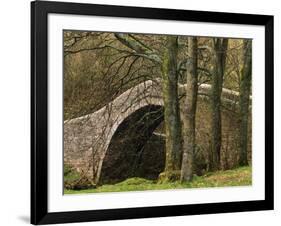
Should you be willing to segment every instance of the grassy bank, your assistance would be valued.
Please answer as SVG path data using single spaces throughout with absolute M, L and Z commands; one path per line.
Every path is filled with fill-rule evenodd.
M 193 181 L 189 183 L 182 184 L 178 182 L 170 183 L 158 184 L 157 181 L 148 180 L 141 178 L 130 178 L 122 182 L 112 185 L 103 185 L 94 189 L 76 190 L 64 190 L 65 194 L 93 193 L 108 192 L 134 191 L 153 190 L 175 189 L 184 188 L 199 188 L 214 187 L 237 186 L 246 186 L 252 184 L 252 176 L 251 167 L 241 167 L 231 170 L 223 171 L 219 171 L 211 173 L 198 177 L 199 176 L 194 177 Z

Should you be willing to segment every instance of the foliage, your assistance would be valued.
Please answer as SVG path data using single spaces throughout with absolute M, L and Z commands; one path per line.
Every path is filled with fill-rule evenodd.
M 73 189 L 77 190 L 81 189 L 92 188 L 96 186 L 90 182 L 87 177 L 84 176 L 76 171 L 68 165 L 66 164 L 64 164 L 64 187 L 68 189 Z
M 65 164 L 64 165 L 64 183 L 71 183 L 76 181 L 80 179 L 80 174 L 71 168 L 69 165 Z

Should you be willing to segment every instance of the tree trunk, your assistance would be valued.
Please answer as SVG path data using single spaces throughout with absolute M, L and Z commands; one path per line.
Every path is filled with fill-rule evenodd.
M 228 43 L 228 39 L 224 38 L 213 38 L 214 48 L 214 66 L 212 84 L 212 89 L 211 108 L 212 112 L 211 127 L 211 153 L 210 170 L 216 170 L 220 168 L 220 162 L 221 140 L 221 96 L 223 80 L 225 70 L 226 56 L 226 52 Z
M 248 165 L 247 155 L 248 137 L 248 124 L 249 106 L 251 89 L 252 69 L 252 44 L 251 40 L 244 40 L 243 46 L 244 48 L 244 60 L 241 77 L 240 94 L 240 99 L 239 103 L 240 107 L 240 144 L 239 161 L 239 165 L 243 166 L 244 165 Z
M 171 180 L 173 176 L 169 174 L 175 171 L 180 170 L 181 164 L 181 130 L 180 117 L 178 95 L 178 86 L 177 63 L 177 54 L 178 50 L 177 37 L 175 36 L 167 36 L 167 47 L 164 54 L 162 66 L 162 70 L 163 82 L 162 86 L 163 90 L 164 108 L 164 116 L 166 135 L 166 153 L 165 174 L 168 178 L 165 179 Z
M 193 162 L 195 150 L 195 127 L 196 109 L 197 101 L 198 85 L 197 62 L 197 37 L 189 37 L 188 40 L 188 45 L 189 59 L 186 66 L 186 94 L 183 111 L 183 133 L 182 131 L 183 137 L 183 152 L 181 172 L 181 182 L 190 181 L 192 180 L 193 172 Z

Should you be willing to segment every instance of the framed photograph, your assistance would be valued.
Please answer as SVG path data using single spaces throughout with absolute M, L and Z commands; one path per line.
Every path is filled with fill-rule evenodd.
M 70 3 L 36 1 L 31 3 L 31 224 L 45 224 L 155 217 L 265 210 L 273 210 L 273 16 L 181 10 Z

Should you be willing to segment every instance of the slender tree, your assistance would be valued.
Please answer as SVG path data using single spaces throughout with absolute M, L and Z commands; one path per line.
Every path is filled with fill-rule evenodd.
M 248 120 L 249 110 L 250 96 L 251 90 L 252 68 L 252 44 L 251 40 L 244 40 L 243 44 L 244 54 L 244 59 L 242 71 L 241 75 L 240 96 L 239 102 L 240 110 L 240 146 L 239 161 L 239 165 L 248 165 L 247 155 L 248 135 Z
M 183 138 L 183 152 L 181 172 L 181 182 L 190 181 L 192 180 L 193 172 L 193 163 L 195 148 L 195 124 L 197 99 L 198 87 L 197 58 L 197 37 L 188 37 L 188 48 L 189 58 L 186 64 L 186 93 L 184 105 L 183 110 L 183 132 L 182 130 Z
M 214 63 L 212 79 L 212 83 L 211 106 L 212 115 L 211 124 L 211 153 L 210 170 L 217 170 L 220 166 L 220 162 L 221 140 L 221 98 L 223 79 L 225 71 L 226 58 L 226 54 L 228 43 L 228 38 L 213 38 L 214 59 Z
M 180 116 L 178 96 L 178 82 L 177 63 L 178 41 L 178 36 L 167 36 L 166 45 L 163 58 L 162 69 L 163 84 L 162 85 L 163 89 L 164 109 L 164 116 L 166 135 L 166 154 L 165 173 L 166 179 L 171 180 L 175 179 L 172 172 L 180 170 L 181 166 L 181 154 L 182 156 L 181 147 L 181 129 Z
M 166 180 L 171 180 L 178 179 L 178 175 L 175 175 L 181 168 L 182 149 L 181 148 L 181 129 L 180 116 L 178 96 L 178 77 L 177 68 L 178 46 L 178 36 L 166 36 L 166 43 L 163 56 L 161 58 L 156 51 L 151 48 L 138 40 L 134 36 L 122 34 L 115 34 L 115 37 L 123 44 L 134 51 L 133 54 L 137 56 L 143 57 L 150 60 L 161 67 L 162 75 L 162 86 L 164 105 L 164 116 L 166 136 L 166 156 L 165 169 L 162 175 Z

